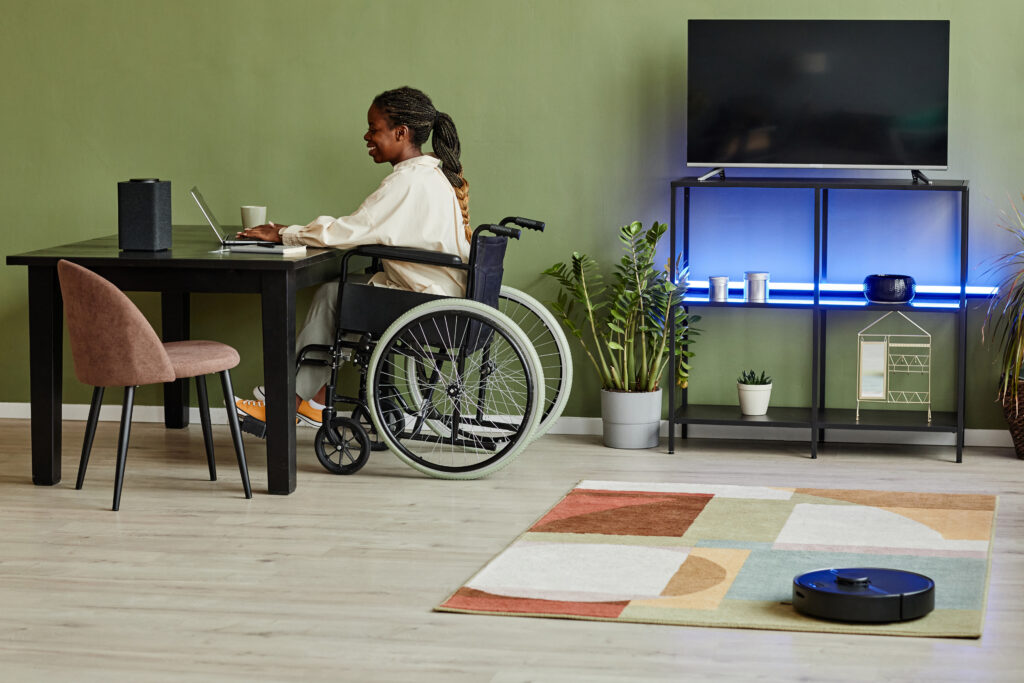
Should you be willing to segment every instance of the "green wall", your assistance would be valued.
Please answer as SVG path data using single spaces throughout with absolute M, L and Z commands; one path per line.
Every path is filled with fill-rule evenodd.
M 409 83 L 430 93 L 438 107 L 452 114 L 460 131 L 475 223 L 514 213 L 547 220 L 548 233 L 527 235 L 510 250 L 507 279 L 543 300 L 551 293 L 538 271 L 577 248 L 607 261 L 616 255 L 615 229 L 630 220 L 669 220 L 668 180 L 684 174 L 685 19 L 690 18 L 949 18 L 952 22 L 950 171 L 934 177 L 969 178 L 972 184 L 970 261 L 973 281 L 981 282 L 984 262 L 1009 246 L 995 225 L 998 213 L 1024 186 L 1022 119 L 1024 70 L 1024 4 L 1016 0 L 847 1 L 797 0 L 700 2 L 681 0 L 412 1 L 102 0 L 95 2 L 6 0 L 0 13 L 0 51 L 4 104 L 0 109 L 0 214 L 5 222 L 5 255 L 116 232 L 116 182 L 141 175 L 172 180 L 174 222 L 196 224 L 201 218 L 186 191 L 194 183 L 203 188 L 215 212 L 236 222 L 239 204 L 264 203 L 275 222 L 305 222 L 320 214 L 348 214 L 388 171 L 369 162 L 362 139 L 369 100 L 381 90 Z M 726 394 L 740 366 L 769 363 L 776 378 L 803 378 L 808 342 L 790 343 L 789 335 L 810 325 L 785 315 L 713 320 L 696 347 L 695 367 L 708 395 Z M 240 390 L 260 381 L 259 308 L 255 297 L 194 297 L 192 333 L 234 343 L 244 355 L 234 381 Z M 4 266 L 0 278 L 0 403 L 29 400 L 26 269 Z M 1002 426 L 993 402 L 992 351 L 979 346 L 980 313 L 971 314 L 968 427 Z M 566 415 L 597 415 L 596 384 L 580 357 L 577 386 Z M 87 403 L 89 390 L 75 383 L 68 360 L 65 401 Z M 149 318 L 159 320 L 155 295 L 136 295 Z M 160 395 L 150 388 L 140 402 L 157 404 Z M 850 362 L 839 352 L 830 356 L 841 369 Z M 949 381 L 935 384 L 948 403 Z

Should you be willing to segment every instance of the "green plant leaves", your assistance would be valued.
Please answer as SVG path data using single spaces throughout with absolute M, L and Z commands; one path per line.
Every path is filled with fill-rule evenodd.
M 752 369 L 748 371 L 743 371 L 736 381 L 739 383 L 749 385 L 766 385 L 772 383 L 772 378 L 766 375 L 765 371 L 761 372 L 760 376 L 757 375 L 755 371 Z
M 996 344 L 1002 351 L 1001 364 L 1001 378 L 998 393 L 998 399 L 1011 402 L 1016 406 L 1020 398 L 1018 380 L 1024 371 L 1024 248 L 1007 254 L 997 260 L 992 270 L 1004 273 L 997 292 L 989 302 L 982 330 L 983 341 L 988 335 L 988 341 Z M 1003 212 L 998 226 L 1007 231 L 1019 245 L 1024 245 L 1024 211 L 1011 201 L 1011 213 Z M 1020 196 L 1024 201 L 1024 192 Z
M 569 263 L 557 263 L 545 270 L 544 274 L 555 279 L 561 287 L 556 301 L 548 304 L 569 331 L 581 341 L 585 352 L 599 374 L 604 388 L 625 391 L 652 391 L 657 389 L 666 366 L 672 359 L 670 345 L 674 328 L 675 354 L 674 382 L 685 388 L 691 367 L 686 360 L 694 355 L 688 347 L 699 332 L 693 325 L 700 316 L 691 316 L 681 303 L 685 295 L 688 269 L 679 267 L 678 257 L 671 256 L 663 269 L 655 265 L 658 244 L 668 230 L 667 224 L 655 222 L 646 230 L 638 220 L 619 228 L 619 239 L 624 253 L 613 270 L 610 285 L 603 282 L 598 263 L 584 253 L 573 252 Z M 672 273 L 678 273 L 677 281 L 673 281 Z M 589 328 L 589 336 L 582 332 Z

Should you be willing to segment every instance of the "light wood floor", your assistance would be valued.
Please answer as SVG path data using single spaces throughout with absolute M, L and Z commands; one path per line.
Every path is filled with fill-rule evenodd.
M 507 469 L 485 480 L 446 483 L 421 476 L 388 453 L 375 453 L 364 470 L 351 478 L 328 475 L 312 455 L 312 430 L 301 430 L 298 487 L 291 497 L 268 496 L 262 442 L 246 438 L 255 498 L 243 499 L 225 427 L 218 427 L 219 481 L 208 482 L 199 426 L 176 432 L 149 423 L 134 426 L 120 513 L 110 512 L 116 423 L 101 423 L 85 489 L 73 490 L 83 422 L 65 423 L 64 481 L 53 487 L 35 487 L 30 480 L 27 420 L 0 420 L 0 681 L 438 681 L 445 682 L 758 680 L 943 681 L 1024 680 L 1024 464 L 1007 449 L 967 449 L 963 464 L 954 464 L 950 448 L 827 445 L 818 461 L 807 459 L 805 445 L 685 441 L 676 454 L 606 450 L 595 437 L 547 436 Z M 941 640 L 695 628 L 433 613 L 432 609 L 583 478 L 984 493 L 1000 495 L 985 634 L 980 640 Z

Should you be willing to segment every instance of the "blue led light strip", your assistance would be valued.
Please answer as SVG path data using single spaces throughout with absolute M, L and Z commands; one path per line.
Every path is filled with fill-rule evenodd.
M 783 292 L 787 293 L 814 292 L 814 283 L 788 282 L 770 282 L 769 289 L 771 293 Z M 916 293 L 936 295 L 941 294 L 955 295 L 959 294 L 960 288 L 955 285 L 917 285 Z M 837 293 L 859 293 L 863 291 L 863 284 L 827 283 L 822 283 L 819 291 Z M 991 286 L 967 286 L 965 290 L 968 297 L 988 297 L 997 293 L 998 288 Z M 700 291 L 705 291 L 709 289 L 709 280 L 691 280 L 686 283 L 689 289 Z M 743 281 L 730 281 L 728 286 L 730 290 L 743 290 Z

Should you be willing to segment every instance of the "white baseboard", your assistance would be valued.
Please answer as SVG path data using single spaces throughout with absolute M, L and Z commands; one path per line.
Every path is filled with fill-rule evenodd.
M 132 416 L 132 422 L 145 422 L 160 423 L 164 421 L 163 406 L 139 406 L 133 407 Z M 29 419 L 31 416 L 29 403 L 0 403 L 0 419 Z M 62 413 L 65 420 L 78 421 L 83 421 L 87 419 L 90 407 L 88 404 L 64 404 Z M 117 405 L 105 405 L 101 407 L 99 421 L 120 421 L 121 406 Z M 210 407 L 211 424 L 227 425 L 226 408 Z M 189 414 L 190 421 L 198 424 L 200 417 L 198 407 L 191 407 Z
M 955 445 L 955 435 L 948 433 L 931 433 L 898 431 L 826 429 L 825 434 L 826 441 L 854 443 L 878 443 L 912 445 Z M 688 435 L 693 438 L 760 440 L 806 441 L 808 437 L 807 428 L 688 425 Z M 552 427 L 550 434 L 598 436 L 602 434 L 601 418 L 563 416 Z M 976 447 L 1013 447 L 1009 429 L 965 429 L 965 445 Z M 164 419 L 162 406 L 136 406 L 133 411 L 133 422 L 162 423 Z M 30 419 L 30 403 L 0 403 L 0 419 Z M 85 421 L 88 415 L 89 404 L 64 404 L 63 409 L 64 420 Z M 119 421 L 121 406 L 107 405 L 101 408 L 100 421 Z M 227 424 L 225 408 L 211 408 L 211 423 L 216 424 Z M 199 409 L 193 406 L 190 410 L 190 422 L 199 423 Z M 668 436 L 668 421 L 661 422 L 661 436 Z

